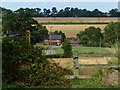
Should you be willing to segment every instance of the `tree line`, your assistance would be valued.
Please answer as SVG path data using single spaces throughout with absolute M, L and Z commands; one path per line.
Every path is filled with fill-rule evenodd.
M 67 7 L 63 9 L 57 10 L 57 8 L 56 7 L 52 7 L 52 9 L 50 9 L 44 8 L 43 10 L 40 8 L 21 8 L 15 11 L 25 11 L 23 10 L 30 12 L 28 13 L 32 13 L 32 17 L 118 17 L 119 16 L 118 13 L 119 15 L 118 10 L 117 8 L 109 10 L 109 12 L 103 12 L 98 9 L 95 9 L 91 11 L 86 9 L 82 9 L 70 7 Z M 2 8 L 2 11 L 6 10 L 4 9 L 6 8 Z
M 90 27 L 85 29 L 85 31 L 80 31 L 77 35 L 77 37 L 79 37 L 81 41 L 82 45 L 92 47 L 100 47 L 98 46 L 105 47 L 111 47 L 117 45 L 119 45 L 120 41 L 120 30 L 119 26 L 120 28 L 120 23 L 118 22 L 113 22 L 109 23 L 104 29 L 104 31 L 103 33 L 99 27 L 97 27 L 97 28 L 93 26 Z

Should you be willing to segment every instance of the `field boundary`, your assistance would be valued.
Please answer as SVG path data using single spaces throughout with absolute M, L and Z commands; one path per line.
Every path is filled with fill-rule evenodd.
M 41 22 L 40 24 L 45 24 L 49 25 L 50 24 L 63 25 L 76 24 L 109 24 L 111 22 L 43 22 L 45 23 Z

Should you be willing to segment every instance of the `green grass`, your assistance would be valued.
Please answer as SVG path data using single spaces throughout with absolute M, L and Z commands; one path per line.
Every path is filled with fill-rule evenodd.
M 100 81 L 101 80 L 95 79 L 87 79 L 85 80 L 76 79 L 72 80 L 72 88 L 98 88 L 102 87 Z
M 50 47 L 50 45 L 42 45 L 44 46 L 40 46 L 43 47 L 45 49 L 49 49 Z
M 55 50 L 55 54 L 57 54 L 62 55 L 64 52 L 62 48 L 61 47 L 61 46 L 58 47 L 53 50 Z
M 66 24 L 64 25 L 71 24 L 108 24 L 108 22 L 47 22 L 43 23 L 39 23 L 42 24 Z
M 78 78 L 71 80 L 72 86 L 69 87 L 71 88 L 118 88 L 118 85 L 103 85 L 101 82 L 100 78 L 96 78 L 94 77 L 90 79 L 76 79 Z M 6 90 L 4 88 L 68 88 L 64 86 L 33 86 L 27 87 L 29 86 L 24 86 L 17 84 L 3 84 L 3 89 L 4 90 Z
M 91 79 L 83 79 L 85 80 L 76 79 L 72 80 L 72 88 L 118 88 L 118 85 L 102 85 L 101 80 L 98 78 L 93 78 Z
M 90 47 L 76 46 L 72 46 L 73 50 L 73 54 L 74 53 L 78 52 L 78 54 L 111 54 L 115 53 L 111 51 L 113 51 L 112 48 L 107 48 L 101 47 L 103 48 L 97 47 Z M 63 50 L 60 45 L 59 47 L 54 49 L 57 55 L 58 54 L 63 54 Z
M 50 48 L 50 45 L 34 45 L 37 46 L 44 48 L 45 50 Z
M 106 49 L 108 48 L 105 48 L 101 47 L 103 48 L 97 47 L 87 47 L 77 46 L 73 46 L 73 52 L 79 51 L 78 52 L 78 54 L 104 54 L 113 53 L 108 50 Z
M 115 60 L 110 60 L 109 59 L 108 64 L 117 64 L 115 65 L 119 64 L 119 63 L 118 59 L 113 59 Z

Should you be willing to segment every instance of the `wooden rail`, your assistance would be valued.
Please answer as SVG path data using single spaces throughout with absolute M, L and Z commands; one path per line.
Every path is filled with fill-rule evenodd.
M 100 68 L 105 67 L 112 68 L 110 67 L 115 68 L 116 68 L 120 67 L 120 65 L 76 65 L 76 68 L 80 68 L 89 67 L 102 67 Z
M 102 67 L 100 68 L 105 67 L 112 68 L 110 67 L 115 68 L 116 68 L 120 67 L 120 65 L 105 65 L 107 64 L 103 65 L 105 64 L 97 65 L 80 65 L 78 62 L 78 57 L 74 57 L 73 59 L 74 65 L 76 69 L 87 67 Z

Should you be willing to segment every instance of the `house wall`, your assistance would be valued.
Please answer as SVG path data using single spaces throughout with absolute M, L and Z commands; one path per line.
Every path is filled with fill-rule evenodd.
M 51 42 L 53 42 L 58 44 L 58 45 L 62 44 L 62 41 L 60 40 L 44 40 L 44 44 L 50 45 L 48 44 Z

